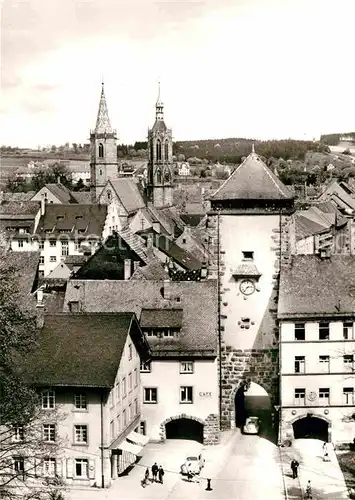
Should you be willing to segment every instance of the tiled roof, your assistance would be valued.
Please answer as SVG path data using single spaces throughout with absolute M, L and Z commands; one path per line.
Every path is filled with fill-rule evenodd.
M 39 265 L 40 253 L 35 251 L 29 252 L 24 251 L 22 252 L 17 252 L 9 251 L 0 255 L 0 268 L 15 268 L 14 276 L 18 290 L 17 294 L 19 303 L 27 308 L 32 308 L 34 305 L 31 295 L 30 295 L 34 290 L 36 286 L 38 265 Z
M 211 197 L 210 199 L 214 201 L 221 200 L 290 200 L 294 198 L 294 195 L 264 163 L 257 154 L 251 153 L 244 161 L 221 186 Z
M 168 257 L 172 258 L 176 263 L 186 270 L 196 270 L 201 269 L 202 263 L 191 254 L 179 246 L 173 241 L 168 238 L 165 234 L 160 233 L 160 234 L 151 229 L 138 233 L 148 240 L 149 234 L 152 238 L 152 242 L 154 247 L 158 249 Z
M 136 183 L 133 179 L 129 178 L 120 178 L 116 180 L 109 180 L 113 188 L 128 214 L 138 211 L 140 208 L 144 208 L 145 204 L 143 199 L 139 191 L 138 187 Z
M 162 120 L 156 120 L 151 130 L 156 132 L 157 131 L 162 132 L 166 132 L 167 128 L 167 127 L 164 121 Z
M 100 205 L 56 204 L 46 204 L 45 214 L 41 218 L 37 228 L 36 233 L 42 236 L 56 236 L 60 234 L 60 231 L 68 230 L 70 232 L 62 233 L 73 239 L 77 236 L 83 238 L 89 236 L 99 238 L 101 237 L 105 222 L 107 213 L 107 205 Z M 79 229 L 85 230 L 85 232 L 78 234 Z M 46 233 L 47 230 L 51 232 Z
M 161 225 L 164 229 L 166 233 L 172 236 L 177 237 L 182 233 L 184 228 L 185 224 L 182 220 L 177 212 L 173 207 L 169 208 L 165 208 L 159 209 L 149 204 L 148 209 L 147 209 L 157 221 L 159 221 Z
M 139 321 L 142 328 L 181 328 L 182 325 L 183 311 L 182 309 L 143 309 Z
M 70 280 L 67 285 L 65 303 L 72 301 L 81 301 L 83 309 L 88 312 L 99 312 L 134 311 L 139 319 L 142 309 L 183 309 L 182 326 L 179 337 L 172 340 L 163 339 L 151 344 L 154 356 L 170 356 L 178 355 L 203 356 L 216 355 L 217 341 L 217 283 L 214 279 L 201 282 L 172 282 L 164 283 L 160 281 L 136 280 L 118 281 L 108 280 L 103 281 L 89 280 Z M 169 295 L 163 293 L 164 286 Z M 64 310 L 68 310 L 66 305 Z
M 355 199 L 350 196 L 336 181 L 333 181 L 320 196 L 319 200 L 327 201 L 330 199 L 334 199 L 335 203 L 339 203 L 343 202 L 345 206 L 341 208 L 349 207 L 351 210 L 355 210 Z
M 13 200 L 11 201 L 5 201 L 1 203 L 0 208 L 0 214 L 3 219 L 5 215 L 28 215 L 35 216 L 40 209 L 40 203 L 32 201 L 26 200 L 28 201 L 21 201 Z
M 193 214 L 181 213 L 180 216 L 183 222 L 188 225 L 191 226 L 195 227 L 198 226 L 198 225 L 204 217 L 204 215 L 202 214 Z
M 19 361 L 19 365 L 21 376 L 28 383 L 47 386 L 93 387 L 108 388 L 112 387 L 118 370 L 127 337 L 131 333 L 132 340 L 141 353 L 143 344 L 137 338 L 140 331 L 137 326 L 134 334 L 134 324 L 131 331 L 132 322 L 137 324 L 133 313 L 117 313 L 115 314 L 62 314 L 45 316 L 44 326 L 38 334 L 38 347 L 24 359 Z
M 84 191 L 80 192 L 71 192 L 72 197 L 76 200 L 78 204 L 87 204 L 85 205 L 91 204 L 91 193 L 87 191 Z
M 158 258 L 154 258 L 144 266 L 140 266 L 135 270 L 130 279 L 135 280 L 148 280 L 163 281 L 169 279 L 169 275 L 165 270 L 163 265 Z
M 77 203 L 77 202 L 73 197 L 69 189 L 65 186 L 59 183 L 55 183 L 57 184 L 46 184 L 45 187 L 52 192 L 53 195 L 61 201 L 61 203 L 66 204 L 73 203 Z
M 281 270 L 278 312 L 279 318 L 310 316 L 319 316 L 326 315 L 333 316 L 350 315 L 355 316 L 355 256 L 333 255 L 328 259 L 322 259 L 315 255 L 294 255 L 291 268 Z
M 35 195 L 35 191 L 30 191 L 25 193 L 23 192 L 15 193 L 7 192 L 3 192 L 2 194 L 2 198 L 4 201 L 21 202 L 30 201 L 33 196 Z
M 331 226 L 331 224 L 320 224 L 320 221 L 316 222 L 308 217 L 307 211 L 302 211 L 294 215 L 296 240 L 299 240 L 322 232 L 328 230 Z

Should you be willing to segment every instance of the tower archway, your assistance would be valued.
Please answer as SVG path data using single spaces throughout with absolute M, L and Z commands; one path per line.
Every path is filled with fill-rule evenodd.
M 329 422 L 325 419 L 318 416 L 310 415 L 306 415 L 306 416 L 299 418 L 293 422 L 292 426 L 295 439 L 318 439 L 327 442 L 329 441 L 329 435 L 330 427 Z

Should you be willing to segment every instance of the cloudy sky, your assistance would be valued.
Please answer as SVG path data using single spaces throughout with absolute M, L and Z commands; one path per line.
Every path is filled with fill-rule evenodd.
M 231 137 L 276 138 L 311 138 L 334 131 L 351 131 L 355 129 L 354 67 L 353 51 L 355 7 L 355 0 L 1 0 L 1 56 L 0 143 L 9 145 L 32 146 L 70 142 L 87 142 L 89 131 L 95 124 L 101 83 L 103 77 L 111 122 L 123 143 L 145 140 L 147 128 L 153 124 L 158 79 L 161 83 L 167 125 L 172 127 L 175 140 Z

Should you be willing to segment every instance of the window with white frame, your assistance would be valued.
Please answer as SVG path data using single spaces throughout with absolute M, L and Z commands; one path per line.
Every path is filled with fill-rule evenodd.
M 121 430 L 121 416 L 119 413 L 116 418 L 116 423 L 117 435 Z
M 294 390 L 294 404 L 297 406 L 304 406 L 305 404 L 305 388 L 298 388 Z
M 323 373 L 329 373 L 330 371 L 330 356 L 328 355 L 320 355 L 319 358 L 319 362 L 320 372 Z
M 157 388 L 144 388 L 144 400 L 143 398 L 144 403 L 157 403 Z
M 133 387 L 132 378 L 132 373 L 130 372 L 128 376 L 128 387 L 129 391 L 131 391 Z
M 127 425 L 127 412 L 125 408 L 122 413 L 123 427 L 124 429 Z
M 44 250 L 44 241 L 40 241 L 39 244 L 39 250 Z
M 39 264 L 43 265 L 45 263 L 44 256 L 40 256 Z
M 145 421 L 141 421 L 139 426 L 139 430 L 142 435 L 146 435 L 146 423 Z
M 88 440 L 88 438 L 87 425 L 83 425 L 79 424 L 81 425 L 76 425 L 74 426 L 75 432 L 74 437 L 75 435 L 75 443 L 78 444 L 87 444 Z
M 295 356 L 295 360 L 294 364 L 295 368 L 295 373 L 305 373 L 305 356 Z
M 128 346 L 128 356 L 129 360 L 131 360 L 133 356 L 133 348 L 131 342 Z
M 120 400 L 120 385 L 119 380 L 116 384 L 116 401 L 119 402 Z
M 74 395 L 74 401 L 75 409 L 86 410 L 87 408 L 87 398 L 86 394 L 80 393 Z
M 137 416 L 138 414 L 138 401 L 136 398 L 134 401 L 134 416 Z
M 252 251 L 242 251 L 242 255 L 243 259 L 241 260 L 246 261 L 253 261 L 254 259 L 254 252 Z
M 56 473 L 56 459 L 54 458 L 48 457 L 43 459 L 43 475 L 45 476 L 54 477 Z
M 129 405 L 129 414 L 128 412 L 129 417 L 129 421 L 131 421 L 133 418 L 133 407 L 131 402 Z
M 343 358 L 344 369 L 347 371 L 353 371 L 354 363 L 354 355 L 350 354 L 346 355 L 344 355 Z
M 18 242 L 18 246 L 19 248 L 23 248 L 24 246 L 24 244 L 23 240 L 19 240 Z
M 13 441 L 19 442 L 24 440 L 24 426 L 22 425 L 17 425 L 13 427 Z
M 64 256 L 68 256 L 69 254 L 69 250 L 68 241 L 62 241 L 61 244 L 61 255 Z
M 42 409 L 54 409 L 55 407 L 55 392 L 51 390 L 47 390 L 42 392 Z
M 127 395 L 127 388 L 126 379 L 125 376 L 122 380 L 122 396 L 124 399 Z
M 181 386 L 180 389 L 180 403 L 193 403 L 193 387 L 189 386 Z
M 46 442 L 55 442 L 56 438 L 56 428 L 55 424 L 43 424 L 43 440 Z
M 140 366 L 140 372 L 145 373 L 150 373 L 151 371 L 151 361 L 141 361 Z
M 113 419 L 110 423 L 110 438 L 111 440 L 114 439 L 115 433 L 115 423 Z
M 319 324 L 319 340 L 329 340 L 330 328 L 329 322 L 327 322 L 321 321 Z
M 294 332 L 295 336 L 295 340 L 305 340 L 305 323 L 295 323 L 295 327 Z
M 24 462 L 24 457 L 19 456 L 15 456 L 14 458 L 13 456 L 13 467 L 15 472 L 18 473 L 24 473 L 25 469 Z
M 319 400 L 321 405 L 329 405 L 330 397 L 330 389 L 328 388 L 320 388 L 319 391 Z
M 81 459 L 75 459 L 75 476 L 78 478 L 87 478 L 88 476 L 88 459 L 84 459 L 80 458 Z
M 136 367 L 134 370 L 134 387 L 137 387 L 138 385 L 139 379 L 138 374 L 138 370 Z
M 57 261 L 57 260 L 56 256 L 50 256 L 50 262 L 52 262 L 52 263 Z
M 56 240 L 50 240 L 50 247 L 56 247 Z
M 354 404 L 354 388 L 352 387 L 347 387 L 343 388 L 343 394 L 344 404 L 353 406 Z
M 180 364 L 180 373 L 183 374 L 190 374 L 194 372 L 194 362 L 192 361 L 181 361 Z
M 354 326 L 353 322 L 344 322 L 343 325 L 343 336 L 344 340 L 352 340 L 354 337 L 354 335 L 353 330 L 354 332 L 353 324 Z

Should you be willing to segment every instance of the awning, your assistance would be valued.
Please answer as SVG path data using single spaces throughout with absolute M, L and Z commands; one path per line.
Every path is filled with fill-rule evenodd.
M 143 448 L 142 446 L 137 446 L 139 445 L 129 443 L 125 440 L 122 441 L 122 442 L 117 445 L 117 448 L 131 453 L 135 455 L 139 455 Z
M 149 439 L 148 437 L 142 434 L 133 431 L 125 438 L 128 439 L 142 446 L 144 446 L 148 443 Z

